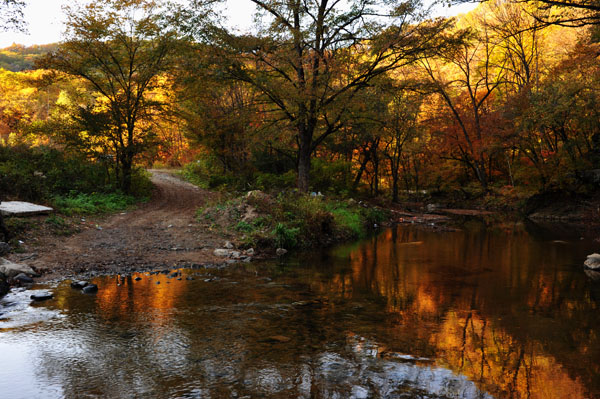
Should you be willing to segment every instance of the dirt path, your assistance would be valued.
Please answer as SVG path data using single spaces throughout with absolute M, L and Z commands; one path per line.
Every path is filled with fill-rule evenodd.
M 45 279 L 69 274 L 92 271 L 105 272 L 119 272 L 123 270 L 170 267 L 182 265 L 209 263 L 219 261 L 212 255 L 213 249 L 223 244 L 223 240 L 202 228 L 195 220 L 195 211 L 215 194 L 183 181 L 165 171 L 152 170 L 152 178 L 155 188 L 151 200 L 133 211 L 110 217 L 97 225 L 88 226 L 80 233 L 64 239 L 55 237 L 41 242 L 35 250 L 37 254 L 25 262 L 44 274 Z

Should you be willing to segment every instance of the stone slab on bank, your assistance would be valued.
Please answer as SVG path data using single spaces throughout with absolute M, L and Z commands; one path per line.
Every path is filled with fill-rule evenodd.
M 53 208 L 48 207 L 26 202 L 16 201 L 4 201 L 0 203 L 0 212 L 5 216 L 27 216 L 43 214 L 47 214 L 53 212 Z

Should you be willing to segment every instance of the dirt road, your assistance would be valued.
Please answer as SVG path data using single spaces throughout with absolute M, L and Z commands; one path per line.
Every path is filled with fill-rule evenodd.
M 45 279 L 71 274 L 92 271 L 117 273 L 123 270 L 170 267 L 181 265 L 198 264 L 222 261 L 212 255 L 213 249 L 223 244 L 223 239 L 213 235 L 195 221 L 195 211 L 215 194 L 183 181 L 165 171 L 152 170 L 152 178 L 155 188 L 151 200 L 133 211 L 120 214 L 91 225 L 89 221 L 82 222 L 84 229 L 81 233 L 62 239 L 58 237 L 47 238 L 34 249 L 35 253 L 27 263 L 44 274 Z

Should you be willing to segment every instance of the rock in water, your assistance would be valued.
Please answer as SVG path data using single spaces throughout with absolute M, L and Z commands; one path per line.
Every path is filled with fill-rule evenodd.
M 98 290 L 98 289 L 97 285 L 93 284 L 89 284 L 84 287 L 83 286 L 82 292 L 88 294 L 92 293 L 96 293 Z
M 71 282 L 70 286 L 75 289 L 82 289 L 89 284 L 87 281 L 73 281 L 75 282 Z
M 286 249 L 282 248 L 278 248 L 276 251 L 276 255 L 278 256 L 282 256 L 286 254 L 288 251 Z
M 596 253 L 587 256 L 587 258 L 584 264 L 587 268 L 594 270 L 600 270 L 600 254 Z
M 43 301 L 48 300 L 53 298 L 53 294 L 52 294 L 48 292 L 37 292 L 39 293 L 32 294 L 29 298 L 35 301 Z
M 14 277 L 14 280 L 20 282 L 18 283 L 27 284 L 31 284 L 35 281 L 32 278 L 23 273 L 21 273 Z
M 600 282 L 600 271 L 596 271 L 589 269 L 585 269 L 584 271 L 587 276 L 592 280 L 596 282 Z

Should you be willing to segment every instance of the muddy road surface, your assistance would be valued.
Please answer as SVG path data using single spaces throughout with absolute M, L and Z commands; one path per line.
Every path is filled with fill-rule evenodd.
M 43 274 L 43 279 L 49 279 L 71 274 L 91 272 L 109 273 L 135 269 L 169 268 L 224 261 L 213 256 L 213 250 L 223 244 L 223 238 L 215 236 L 195 220 L 195 211 L 216 194 L 183 181 L 166 171 L 152 170 L 152 181 L 155 187 L 150 202 L 141 205 L 136 209 L 97 221 L 82 220 L 82 232 L 69 237 L 46 237 L 40 240 L 34 248 L 30 248 L 32 255 L 22 254 L 14 260 L 23 260 Z

